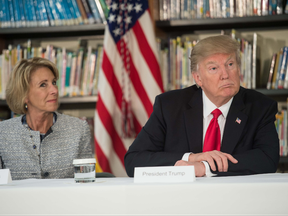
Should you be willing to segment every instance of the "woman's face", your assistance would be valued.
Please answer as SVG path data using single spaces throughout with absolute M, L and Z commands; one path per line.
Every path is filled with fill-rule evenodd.
M 36 70 L 36 71 L 31 74 L 30 87 L 28 94 L 25 101 L 28 107 L 28 113 L 31 114 L 41 113 L 52 112 L 56 111 L 58 107 L 58 88 L 56 84 L 56 79 L 51 70 L 45 67 L 43 67 Z

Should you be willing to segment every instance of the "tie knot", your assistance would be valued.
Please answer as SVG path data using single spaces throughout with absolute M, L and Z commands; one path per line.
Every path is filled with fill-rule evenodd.
M 223 113 L 218 109 L 216 109 L 211 112 L 212 113 L 214 118 L 218 119 L 218 117 Z

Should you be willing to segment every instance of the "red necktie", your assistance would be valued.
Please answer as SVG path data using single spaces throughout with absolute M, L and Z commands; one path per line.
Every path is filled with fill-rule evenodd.
M 220 151 L 221 143 L 221 135 L 219 126 L 217 118 L 223 113 L 218 109 L 214 109 L 216 110 L 212 111 L 213 117 L 210 123 L 206 132 L 204 143 L 203 152 L 216 150 Z

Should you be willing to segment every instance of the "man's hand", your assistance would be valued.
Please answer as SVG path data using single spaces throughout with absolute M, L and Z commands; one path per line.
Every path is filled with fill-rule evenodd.
M 214 150 L 214 151 L 205 152 L 201 153 L 197 153 L 195 154 L 191 153 L 189 156 L 188 162 L 196 162 L 207 161 L 213 171 L 216 171 L 215 161 L 217 163 L 219 173 L 220 172 L 227 172 L 228 170 L 228 160 L 229 160 L 233 163 L 238 163 L 238 162 L 232 155 L 218 151 Z
M 175 164 L 174 166 L 194 166 L 195 174 L 196 177 L 201 177 L 205 175 L 205 165 L 201 162 L 189 162 L 182 160 L 178 160 Z

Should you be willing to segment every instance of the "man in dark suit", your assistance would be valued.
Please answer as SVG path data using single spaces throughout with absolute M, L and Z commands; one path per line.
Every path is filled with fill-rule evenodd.
M 277 110 L 277 103 L 258 92 L 240 87 L 240 64 L 239 43 L 230 37 L 221 35 L 201 40 L 193 49 L 190 57 L 192 74 L 197 85 L 192 86 L 185 89 L 166 92 L 156 97 L 153 112 L 146 124 L 130 147 L 125 156 L 125 165 L 128 176 L 134 176 L 134 167 L 157 166 L 179 166 L 194 165 L 196 176 L 231 175 L 241 175 L 267 173 L 275 172 L 279 161 L 279 140 L 274 123 Z M 219 113 L 220 117 L 214 117 L 216 109 Z M 210 138 L 212 133 L 215 137 Z M 212 126 L 212 121 L 215 127 Z

